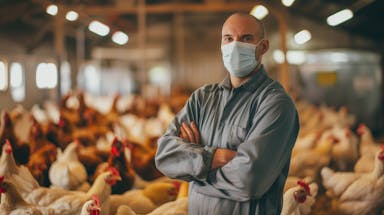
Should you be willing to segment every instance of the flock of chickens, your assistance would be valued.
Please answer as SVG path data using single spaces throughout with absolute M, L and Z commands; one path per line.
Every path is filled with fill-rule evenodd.
M 36 215 L 69 215 L 80 214 L 84 215 L 147 214 L 155 215 L 170 214 L 187 214 L 187 197 L 188 183 L 170 179 L 161 174 L 155 167 L 154 158 L 156 151 L 156 140 L 163 133 L 174 116 L 172 108 L 178 108 L 185 101 L 185 97 L 175 97 L 176 101 L 168 102 L 171 106 L 158 102 L 146 101 L 139 97 L 121 98 L 117 95 L 112 102 L 102 101 L 79 92 L 78 94 L 65 96 L 58 105 L 49 102 L 44 105 L 44 110 L 35 105 L 29 112 L 20 107 L 8 112 L 2 111 L 0 121 L 0 140 L 1 146 L 0 169 L 0 215 L 23 215 L 27 214 Z
M 59 104 L 47 102 L 42 109 L 35 105 L 29 112 L 20 107 L 8 112 L 2 111 L 0 121 L 0 141 L 1 145 L 0 170 L 0 215 L 21 214 L 43 215 L 47 214 L 116 215 L 146 214 L 157 215 L 169 214 L 180 215 L 187 214 L 187 201 L 188 183 L 163 176 L 155 167 L 154 158 L 156 151 L 156 141 L 164 132 L 177 110 L 181 109 L 188 96 L 183 95 L 175 96 L 170 100 L 149 101 L 137 96 L 125 97 L 115 96 L 113 100 L 77 93 L 64 96 Z M 355 118 L 343 107 L 337 110 L 323 106 L 318 107 L 302 101 L 296 103 L 300 118 L 301 129 L 297 141 L 293 150 L 289 175 L 284 191 L 282 215 L 332 214 L 371 215 L 384 215 L 384 147 L 375 141 L 368 127 L 360 125 L 357 130 L 357 135 L 350 129 L 355 123 Z
M 363 124 L 359 125 L 355 133 L 350 129 L 355 123 L 355 117 L 347 112 L 344 106 L 337 110 L 323 106 L 318 107 L 305 102 L 297 102 L 296 105 L 299 113 L 301 129 L 292 153 L 289 174 L 285 187 L 283 210 L 282 215 L 316 214 L 380 215 L 384 214 L 384 144 L 376 142 L 369 128 Z

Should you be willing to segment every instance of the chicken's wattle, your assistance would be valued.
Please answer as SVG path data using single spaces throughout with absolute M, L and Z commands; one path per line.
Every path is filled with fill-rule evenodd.
M 0 193 L 5 193 L 6 192 L 6 188 L 5 188 L 3 183 L 4 181 L 4 176 L 0 176 Z
M 294 197 L 295 201 L 299 202 L 300 203 L 304 203 L 306 200 L 307 196 L 307 192 L 304 190 L 301 189 L 294 192 Z
M 7 149 L 6 147 L 5 151 L 7 154 L 11 154 L 12 152 L 12 148 L 11 144 L 9 140 L 6 140 L 6 144 L 5 142 Z
M 92 210 L 91 209 L 90 215 L 99 215 L 100 214 L 100 210 L 96 209 Z
M 384 151 L 383 151 L 379 154 L 378 158 L 382 161 L 384 162 Z

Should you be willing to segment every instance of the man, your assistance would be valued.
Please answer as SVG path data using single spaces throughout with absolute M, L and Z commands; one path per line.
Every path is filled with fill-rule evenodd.
M 190 181 L 189 202 L 188 209 L 190 215 L 263 214 L 279 215 L 282 207 L 282 194 L 288 171 L 291 152 L 296 139 L 299 128 L 297 111 L 292 101 L 280 84 L 268 77 L 261 63 L 262 55 L 269 49 L 269 42 L 264 37 L 264 31 L 262 23 L 251 15 L 237 13 L 230 16 L 223 25 L 221 46 L 224 65 L 229 73 L 222 83 L 204 86 L 193 93 L 184 107 L 177 115 L 164 136 L 159 139 L 156 160 L 157 168 L 167 176 Z

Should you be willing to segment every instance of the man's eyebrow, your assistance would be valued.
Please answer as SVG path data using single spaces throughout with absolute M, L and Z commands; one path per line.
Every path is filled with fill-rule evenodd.
M 244 34 L 240 36 L 243 37 L 248 37 L 249 36 L 254 37 L 254 35 L 252 34 Z
M 230 34 L 227 34 L 223 35 L 223 37 L 229 37 L 233 35 Z

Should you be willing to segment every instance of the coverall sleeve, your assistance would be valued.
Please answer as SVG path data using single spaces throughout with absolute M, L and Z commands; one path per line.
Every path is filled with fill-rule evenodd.
M 180 132 L 180 126 L 182 122 L 190 123 L 192 121 L 198 122 L 199 107 L 198 96 L 198 90 L 190 98 L 182 110 L 177 114 L 175 118 L 169 126 L 166 132 L 158 141 L 158 146 L 155 159 L 156 167 L 165 175 L 171 178 L 176 178 L 188 181 L 194 180 L 197 181 L 205 181 L 209 170 L 210 170 L 214 149 L 193 143 L 184 142 L 179 136 Z
M 206 186 L 199 186 L 196 191 L 207 195 L 239 201 L 244 201 L 261 198 L 269 189 L 279 176 L 286 165 L 289 164 L 291 152 L 295 142 L 299 128 L 298 115 L 295 107 L 292 101 L 287 97 L 281 97 L 279 98 L 270 98 L 264 102 L 256 114 L 254 123 L 250 129 L 245 141 L 237 148 L 237 154 L 232 160 L 222 167 L 211 171 L 208 175 Z

